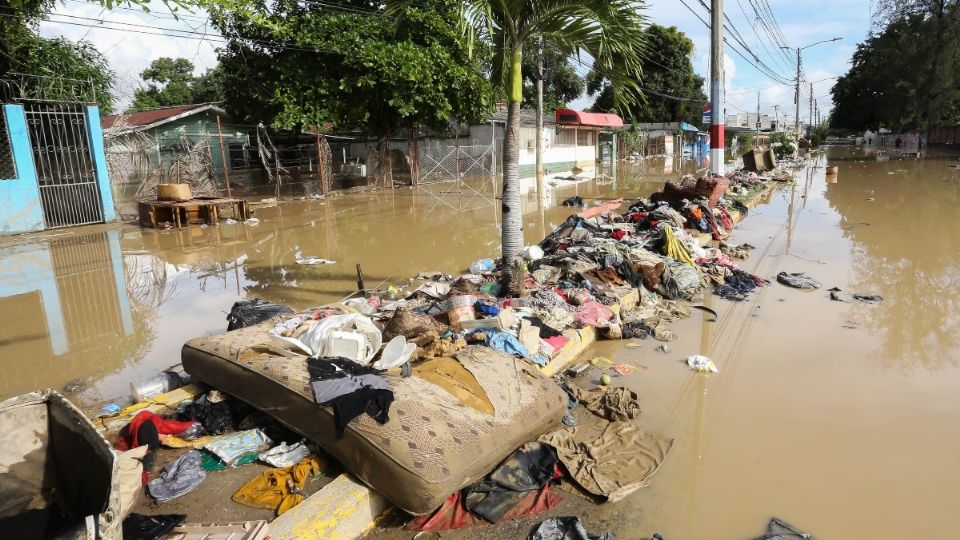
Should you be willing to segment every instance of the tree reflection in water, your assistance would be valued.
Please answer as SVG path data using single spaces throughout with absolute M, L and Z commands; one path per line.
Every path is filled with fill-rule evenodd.
M 875 305 L 856 303 L 850 305 L 849 319 L 863 322 L 864 327 L 881 338 L 876 355 L 884 366 L 911 369 L 922 367 L 932 371 L 960 363 L 960 309 L 960 238 L 954 228 L 960 217 L 960 177 L 947 168 L 948 163 L 941 159 L 930 158 L 924 161 L 849 162 L 843 165 L 838 184 L 827 184 L 826 199 L 842 217 L 843 235 L 852 242 L 850 292 L 883 295 L 884 301 Z

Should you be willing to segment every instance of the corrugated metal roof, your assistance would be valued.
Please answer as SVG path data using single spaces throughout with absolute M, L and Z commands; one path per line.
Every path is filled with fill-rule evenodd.
M 101 125 L 103 129 L 135 130 L 163 123 L 186 115 L 193 114 L 212 108 L 217 109 L 212 104 L 204 103 L 202 104 L 184 105 L 153 109 L 125 114 L 105 116 L 101 120 Z
M 557 109 L 556 114 L 556 120 L 558 124 L 565 125 L 572 125 L 594 127 L 620 128 L 624 126 L 623 120 L 617 114 L 597 113 L 592 113 L 567 109 Z

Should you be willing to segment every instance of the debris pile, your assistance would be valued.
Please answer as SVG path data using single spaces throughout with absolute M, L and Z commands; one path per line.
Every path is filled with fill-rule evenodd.
M 296 313 L 259 301 L 237 303 L 230 315 L 230 331 L 255 324 L 262 339 L 251 352 L 230 345 L 230 361 L 265 356 L 263 371 L 284 370 L 279 382 L 333 411 L 336 436 L 318 443 L 324 451 L 342 438 L 379 437 L 377 424 L 386 426 L 410 387 L 396 381 L 419 379 L 418 385 L 434 385 L 454 397 L 462 410 L 493 417 L 504 414 L 493 406 L 490 385 L 463 356 L 491 348 L 531 370 L 570 360 L 569 344 L 585 331 L 605 339 L 650 338 L 668 343 L 676 338 L 669 324 L 692 313 L 687 302 L 709 292 L 737 302 L 768 281 L 740 269 L 732 259 L 747 259 L 753 246 L 724 243 L 748 209 L 744 202 L 769 187 L 770 178 L 738 171 L 725 177 L 686 178 L 647 199 L 594 203 L 571 199 L 569 206 L 585 206 L 507 268 L 500 259 L 480 258 L 463 275 L 423 272 L 415 279 L 381 290 L 368 290 L 339 303 Z M 673 441 L 638 431 L 632 421 L 641 413 L 636 393 L 612 385 L 611 376 L 624 376 L 644 366 L 619 365 L 598 356 L 591 365 L 607 370 L 596 389 L 587 391 L 557 379 L 569 400 L 562 424 L 523 447 L 480 481 L 450 495 L 441 507 L 410 525 L 416 530 L 440 530 L 534 514 L 553 508 L 559 500 L 549 486 L 566 476 L 594 497 L 615 502 L 648 482 L 668 452 Z M 301 501 L 307 480 L 323 470 L 323 453 L 266 416 L 215 390 L 180 407 L 176 422 L 146 418 L 133 422 L 151 433 L 135 433 L 153 454 L 160 443 L 187 450 L 147 485 L 157 503 L 177 497 L 203 483 L 206 471 L 237 467 L 258 460 L 275 468 L 254 476 L 233 498 L 239 503 L 285 512 Z M 688 364 L 698 371 L 716 372 L 716 366 L 706 357 L 689 357 Z M 579 411 L 583 424 L 571 413 L 579 402 L 585 406 Z

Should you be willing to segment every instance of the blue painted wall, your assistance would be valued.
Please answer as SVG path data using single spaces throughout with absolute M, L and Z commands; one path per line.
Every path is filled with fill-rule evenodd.
M 90 145 L 103 211 L 104 222 L 112 222 L 117 220 L 117 215 L 114 203 L 107 164 L 105 158 L 103 133 L 101 127 L 99 110 L 98 106 L 87 106 L 85 110 L 87 128 Z
M 9 234 L 43 230 L 44 226 L 44 217 L 39 192 L 23 107 L 19 105 L 7 104 L 2 106 L 12 150 L 17 178 L 11 179 L 0 179 L 0 234 Z
M 0 234 L 13 234 L 44 230 L 44 217 L 31 145 L 23 107 L 15 104 L 5 104 L 2 109 L 6 119 L 6 124 L 15 164 L 16 178 L 8 179 L 0 178 Z M 115 209 L 107 164 L 105 159 L 103 133 L 101 128 L 99 109 L 95 106 L 86 106 L 85 111 L 87 130 L 96 178 L 98 185 L 105 222 L 117 221 L 118 217 Z

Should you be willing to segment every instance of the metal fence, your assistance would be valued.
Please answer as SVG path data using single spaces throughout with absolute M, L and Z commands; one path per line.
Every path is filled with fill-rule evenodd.
M 493 176 L 496 168 L 495 157 L 495 147 L 491 145 L 454 145 L 422 144 L 420 148 L 420 184 L 455 181 L 459 179 L 470 178 L 480 178 L 487 179 Z
M 56 271 L 56 285 L 69 345 L 73 352 L 91 349 L 103 344 L 105 339 L 112 343 L 116 341 L 118 329 L 122 328 L 121 308 L 112 261 L 107 233 L 94 234 L 56 239 L 50 242 L 50 251 Z
M 420 145 L 419 151 L 420 163 L 420 178 L 416 189 L 435 198 L 437 203 L 461 210 L 494 204 L 496 196 L 497 155 L 495 145 L 442 145 L 435 142 Z
M 1 107 L 0 109 L 0 179 L 16 179 L 17 176 L 12 146 L 10 141 L 5 112 Z
M 52 228 L 103 222 L 103 209 L 92 158 L 84 105 L 79 103 L 52 103 L 24 102 L 24 108 L 40 193 L 46 227 Z

